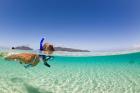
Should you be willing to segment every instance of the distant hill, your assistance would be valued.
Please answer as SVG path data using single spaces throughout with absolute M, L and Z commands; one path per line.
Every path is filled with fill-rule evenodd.
M 12 49 L 16 49 L 23 50 L 34 50 L 32 48 L 25 46 L 20 46 L 16 47 L 12 47 Z
M 77 49 L 69 48 L 59 47 L 55 47 L 55 51 L 62 51 L 75 52 L 91 52 L 89 50 L 85 50 Z
M 60 47 L 54 47 L 55 51 L 61 51 L 74 52 L 91 52 L 89 50 L 85 50 L 77 49 L 70 48 Z M 12 47 L 12 49 L 25 50 L 33 50 L 33 49 L 27 46 L 19 46 L 17 47 Z

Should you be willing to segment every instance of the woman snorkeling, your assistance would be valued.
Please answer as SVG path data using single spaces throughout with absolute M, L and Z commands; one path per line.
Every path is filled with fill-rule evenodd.
M 45 39 L 46 38 L 42 38 L 40 42 L 40 44 L 39 55 L 38 55 L 41 60 L 43 61 L 45 66 L 50 67 L 49 63 L 48 65 L 48 60 L 52 58 L 54 57 L 52 56 L 51 56 L 54 51 L 54 49 L 53 45 L 48 44 L 50 43 L 45 43 L 43 46 L 43 43 Z M 27 68 L 31 66 L 33 65 L 31 64 L 29 64 L 23 67 Z M 36 58 L 33 59 L 36 60 Z
M 43 46 L 43 43 L 45 39 L 46 38 L 42 38 L 40 42 L 40 52 L 39 57 L 43 60 L 44 64 L 45 65 L 49 67 L 51 66 L 47 63 L 49 59 L 50 59 L 54 56 L 51 56 L 54 51 L 54 49 L 53 45 L 48 44 L 50 43 L 45 43 Z
M 54 51 L 54 49 L 53 45 L 52 45 L 48 43 L 45 43 L 43 46 L 43 41 L 45 40 L 43 37 L 40 43 L 40 45 L 39 54 L 29 53 L 24 53 L 14 54 L 10 55 L 5 58 L 7 60 L 14 60 L 20 62 L 22 64 L 23 63 L 28 65 L 24 66 L 26 68 L 36 66 L 40 61 L 41 59 L 43 61 L 45 66 L 49 67 L 51 66 L 47 63 L 49 59 L 50 59 L 54 56 L 51 56 Z

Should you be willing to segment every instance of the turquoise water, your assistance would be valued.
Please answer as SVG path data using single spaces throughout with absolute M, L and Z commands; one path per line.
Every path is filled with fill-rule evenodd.
M 43 62 L 41 62 L 35 67 L 27 69 L 24 68 L 24 66 L 17 62 L 11 61 L 7 61 L 2 58 L 0 58 L 0 93 L 140 93 L 140 54 L 138 51 L 137 53 L 125 54 L 120 55 L 104 56 L 85 56 L 79 57 L 73 56 L 55 56 L 55 58 L 54 59 L 49 61 L 51 68 L 49 68 L 43 65 Z

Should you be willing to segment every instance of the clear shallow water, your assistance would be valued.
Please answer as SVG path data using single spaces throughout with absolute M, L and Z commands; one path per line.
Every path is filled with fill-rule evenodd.
M 120 55 L 102 56 L 85 56 L 80 57 L 68 56 L 55 56 L 55 59 L 49 61 L 51 68 L 45 67 L 41 61 L 37 66 L 32 68 L 26 69 L 22 65 L 17 62 L 11 61 L 6 61 L 2 58 L 0 58 L 0 93 L 140 93 L 140 54 L 138 51 L 137 53 L 125 54 Z

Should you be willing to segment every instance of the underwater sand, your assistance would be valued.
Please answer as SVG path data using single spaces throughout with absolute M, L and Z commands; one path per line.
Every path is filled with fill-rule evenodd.
M 120 55 L 104 56 L 85 56 L 79 57 L 81 56 L 55 56 L 55 58 L 54 59 L 49 61 L 51 68 L 49 68 L 43 65 L 43 62 L 40 62 L 36 67 L 25 69 L 23 64 L 21 64 L 17 62 L 11 61 L 7 61 L 2 58 L 0 58 L 0 93 L 140 93 L 140 53 L 138 52 L 139 53 L 124 54 Z

